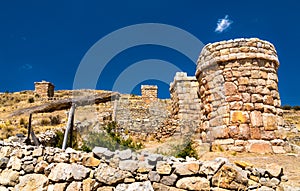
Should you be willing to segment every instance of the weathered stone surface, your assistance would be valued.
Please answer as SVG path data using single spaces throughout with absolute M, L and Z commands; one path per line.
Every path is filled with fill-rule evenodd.
M 95 171 L 95 178 L 100 182 L 107 184 L 113 184 L 117 182 L 119 182 L 123 180 L 132 176 L 132 174 L 126 171 L 119 170 L 111 167 L 106 164 L 101 163 Z
M 263 116 L 263 121 L 264 129 L 268 131 L 271 130 L 276 130 L 277 128 L 277 119 L 275 115 L 271 114 L 264 113 Z
M 152 171 L 148 173 L 148 177 L 151 182 L 159 182 L 160 180 L 160 176 L 156 171 Z
M 132 156 L 132 151 L 130 149 L 126 149 L 126 150 L 119 151 L 118 154 L 119 158 L 122 160 L 127 160 L 131 158 Z
M 84 179 L 82 182 L 82 185 L 83 191 L 90 191 L 95 190 L 97 183 L 95 179 L 87 178 L 88 179 Z
M 185 190 L 173 187 L 167 186 L 163 184 L 154 182 L 153 185 L 153 187 L 154 191 L 185 191 Z
M 168 162 L 162 161 L 158 161 L 156 165 L 156 170 L 159 174 L 164 175 L 168 175 L 170 174 L 172 169 L 170 165 L 171 164 L 166 163 Z
M 237 123 L 235 122 L 242 123 L 247 123 L 249 120 L 249 116 L 247 112 L 241 111 L 231 111 L 230 116 L 230 121 L 233 123 Z
M 91 151 L 100 158 L 104 157 L 107 158 L 112 158 L 114 153 L 107 149 L 108 148 L 98 147 L 93 147 L 95 148 Z
M 95 157 L 90 156 L 88 157 L 84 157 L 82 160 L 82 165 L 89 167 L 96 167 L 100 164 L 100 160 L 95 158 Z
M 218 158 L 212 161 L 204 161 L 200 168 L 199 173 L 201 174 L 208 175 L 206 176 L 210 175 L 214 175 L 219 169 L 227 160 L 223 158 Z
M 283 174 L 283 168 L 282 166 L 275 163 L 268 163 L 270 164 L 266 164 L 266 170 L 271 176 L 272 177 L 278 177 Z
M 85 167 L 81 165 L 75 164 L 58 163 L 51 171 L 48 177 L 51 180 L 55 182 L 64 181 L 68 181 L 72 178 L 76 180 L 81 180 L 87 177 L 90 171 L 90 169 L 86 168 Z
M 62 163 L 67 163 L 69 160 L 69 154 L 65 153 L 59 153 L 55 154 L 53 160 L 55 161 L 53 162 Z
M 124 170 L 132 172 L 136 171 L 138 167 L 138 161 L 132 160 L 122 160 L 124 161 L 120 161 L 119 164 L 119 168 L 122 170 Z
M 1 158 L 0 159 L 0 168 L 2 169 L 6 168 L 7 165 L 9 161 L 9 158 L 5 157 Z
M 200 177 L 184 177 L 186 178 L 182 178 L 177 181 L 176 186 L 177 187 L 181 189 L 191 190 L 202 191 L 209 191 L 210 189 L 210 183 L 207 179 Z
M 15 171 L 14 171 L 11 169 L 6 169 L 2 171 L 0 175 L 0 185 L 9 186 L 15 186 L 19 181 L 19 172 Z
M 224 87 L 225 95 L 227 96 L 231 95 L 235 95 L 237 92 L 237 87 L 234 83 L 230 82 L 226 82 L 224 83 Z
M 245 169 L 247 167 L 253 167 L 254 165 L 245 161 L 234 161 L 234 165 L 235 164 L 243 169 Z
M 43 148 L 42 147 L 38 147 L 38 148 L 33 150 L 32 156 L 34 157 L 38 157 L 43 155 Z
M 178 175 L 172 174 L 168 176 L 163 176 L 160 181 L 162 183 L 169 186 L 175 185 L 174 184 L 176 181 L 178 177 L 176 176 Z
M 67 181 L 71 180 L 72 176 L 71 167 L 71 165 L 66 163 L 58 163 L 55 167 L 51 169 L 51 171 L 48 177 L 51 180 L 55 182 L 63 181 Z
M 153 189 L 150 181 L 146 181 L 144 182 L 137 182 L 130 184 L 121 184 L 117 185 L 116 189 L 114 190 L 117 191 L 154 191 Z
M 88 176 L 90 172 L 90 169 L 87 168 L 81 165 L 76 164 L 72 163 L 74 164 L 71 164 L 71 173 L 72 177 L 76 180 L 82 180 Z
M 231 165 L 224 164 L 212 178 L 212 185 L 218 187 L 235 190 L 246 190 L 248 182 L 247 175 L 244 173 L 239 169 L 238 168 Z
M 272 146 L 272 149 L 275 154 L 285 154 L 286 152 L 286 151 L 283 146 Z
M 0 191 L 9 191 L 6 187 L 2 186 L 0 186 Z
M 82 183 L 80 182 L 76 182 L 74 181 L 72 182 L 67 186 L 66 191 L 82 191 Z
M 260 111 L 252 111 L 250 114 L 250 119 L 252 127 L 259 127 L 263 126 L 263 122 L 262 115 Z
M 267 153 L 273 153 L 272 147 L 270 143 L 271 142 L 260 140 L 248 140 L 249 144 L 246 148 L 248 152 L 264 154 Z
M 200 166 L 198 161 L 193 161 L 195 162 L 189 162 L 174 164 L 175 168 L 175 171 L 174 172 L 179 175 L 182 176 L 186 175 L 190 175 L 197 174 L 199 171 Z
M 47 177 L 45 175 L 37 174 L 28 174 L 24 176 L 21 176 L 20 179 L 20 183 L 16 185 L 15 190 L 22 191 L 27 191 L 40 190 L 42 191 L 47 189 L 48 183 L 49 182 Z
M 104 187 L 100 187 L 96 190 L 99 191 L 115 191 L 115 188 L 111 186 L 102 186 Z
M 65 191 L 66 187 L 67 187 L 67 183 L 55 183 L 57 184 L 53 184 L 49 185 L 47 191 Z
M 21 159 L 17 158 L 19 157 L 13 156 L 11 157 L 10 158 L 7 166 L 12 168 L 14 170 L 20 171 L 21 169 L 22 162 Z

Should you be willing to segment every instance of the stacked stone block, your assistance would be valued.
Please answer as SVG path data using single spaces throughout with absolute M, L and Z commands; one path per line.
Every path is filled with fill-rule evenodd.
M 198 89 L 199 85 L 195 77 L 187 76 L 187 73 L 181 72 L 177 72 L 174 78 L 174 80 L 170 85 L 170 89 L 172 104 L 172 117 L 178 120 L 180 126 L 184 126 L 183 128 L 187 127 L 191 130 L 192 127 L 194 131 L 199 127 L 200 111 L 200 100 L 198 96 Z
M 54 96 L 54 87 L 55 87 L 51 82 L 43 81 L 41 82 L 37 82 L 33 83 L 35 84 L 35 93 L 40 95 L 43 98 L 50 98 Z
M 269 141 L 281 138 L 277 130 L 283 123 L 281 105 L 278 89 L 278 83 L 277 70 L 279 66 L 279 62 L 275 48 L 271 43 L 255 38 L 245 39 L 241 39 L 229 40 L 206 45 L 203 49 L 198 60 L 197 65 L 196 77 L 199 83 L 199 92 L 202 105 L 201 110 L 201 137 L 204 142 L 216 142 L 223 143 L 219 140 L 225 140 L 226 144 L 237 150 L 243 151 L 250 143 L 246 140 L 263 140 L 263 144 L 269 145 Z M 240 142 L 241 140 L 246 142 Z

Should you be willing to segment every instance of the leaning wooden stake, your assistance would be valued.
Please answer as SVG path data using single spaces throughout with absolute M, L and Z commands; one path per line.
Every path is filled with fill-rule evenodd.
M 30 138 L 30 134 L 32 138 L 35 145 L 38 146 L 40 145 L 40 143 L 35 135 L 31 125 L 32 121 L 32 114 L 29 115 L 28 130 L 27 139 L 25 141 L 26 144 L 30 145 L 31 143 Z
M 30 137 L 31 132 L 31 128 L 32 114 L 29 115 L 29 120 L 27 130 L 28 128 L 27 137 L 25 141 L 26 144 L 29 145 L 31 144 Z
M 62 149 L 66 149 L 67 144 L 68 136 L 70 129 L 73 125 L 72 123 L 73 123 L 74 114 L 75 110 L 75 106 L 76 107 L 74 103 L 73 103 L 69 112 L 67 126 L 65 131 L 64 138 L 63 142 Z

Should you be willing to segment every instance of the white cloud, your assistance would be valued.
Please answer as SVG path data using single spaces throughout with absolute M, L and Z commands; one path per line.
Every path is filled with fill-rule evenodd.
M 25 64 L 21 66 L 20 69 L 23 70 L 30 70 L 34 67 L 33 66 L 29 64 Z
M 222 33 L 224 30 L 229 29 L 227 28 L 234 22 L 228 19 L 228 15 L 227 15 L 223 18 L 218 20 L 216 30 L 215 28 L 215 32 Z

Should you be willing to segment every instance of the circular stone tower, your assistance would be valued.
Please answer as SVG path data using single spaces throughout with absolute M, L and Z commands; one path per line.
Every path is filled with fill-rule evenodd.
M 278 83 L 277 70 L 279 66 L 279 62 L 275 48 L 271 43 L 255 38 L 245 39 L 241 39 L 229 40 L 206 45 L 203 49 L 197 63 L 196 77 L 199 83 L 199 93 L 201 101 L 201 122 L 200 126 L 201 138 L 203 142 L 211 142 L 215 145 L 223 145 L 224 149 L 239 151 L 247 150 L 251 152 L 261 148 L 267 152 L 273 152 L 272 144 L 272 140 L 281 139 L 278 129 L 283 123 L 280 97 L 278 91 Z

